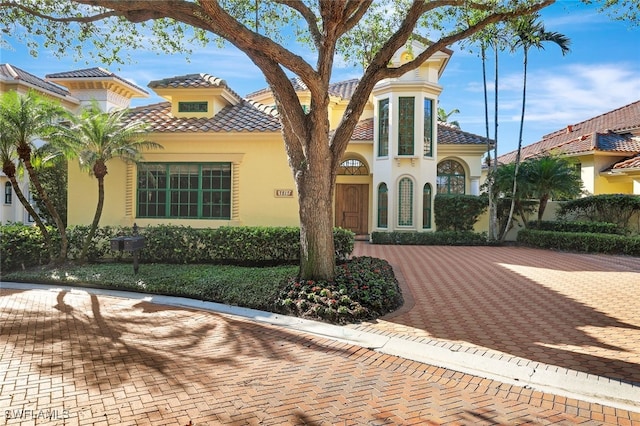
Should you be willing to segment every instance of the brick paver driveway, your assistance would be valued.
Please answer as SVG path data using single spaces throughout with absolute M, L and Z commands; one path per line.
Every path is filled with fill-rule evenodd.
M 565 253 L 519 247 L 463 247 L 385 246 L 357 243 L 354 255 L 368 255 L 387 259 L 402 273 L 407 301 L 402 309 L 371 326 L 380 330 L 391 330 L 419 337 L 429 337 L 469 344 L 552 365 L 640 384 L 640 258 L 600 255 Z
M 305 424 L 309 425 L 414 424 L 640 424 L 640 414 L 539 392 L 390 356 L 356 346 L 227 315 L 157 305 L 138 300 L 101 296 L 81 291 L 0 289 L 0 405 L 6 424 L 133 425 Z M 373 251 L 392 260 L 416 296 L 394 317 L 364 326 L 387 332 L 394 327 L 409 335 L 433 335 L 529 356 L 546 355 L 551 363 L 560 353 L 602 364 L 620 363 L 621 369 L 638 366 L 638 290 L 618 297 L 614 306 L 609 305 L 609 293 L 624 285 L 631 286 L 638 275 L 638 259 L 557 254 L 524 249 L 381 247 L 357 244 L 357 254 Z M 572 291 L 565 281 L 583 275 L 599 277 L 593 293 Z M 602 292 L 602 284 L 611 273 L 613 279 Z M 571 366 L 574 358 L 556 358 Z

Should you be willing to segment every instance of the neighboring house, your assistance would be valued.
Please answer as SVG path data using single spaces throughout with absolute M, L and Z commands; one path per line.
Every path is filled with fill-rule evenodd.
M 101 108 L 107 110 L 114 108 L 128 108 L 131 97 L 148 97 L 148 92 L 101 68 L 93 68 L 74 72 L 48 75 L 46 80 L 38 77 L 11 64 L 0 64 L 0 94 L 10 91 L 26 94 L 30 90 L 34 90 L 51 99 L 58 101 L 64 108 L 73 113 L 79 112 L 81 108 L 94 100 L 98 101 Z M 0 211 L 0 223 L 19 223 L 32 224 L 33 220 L 29 215 L 15 195 L 11 184 L 6 176 L 0 170 L 0 184 L 4 191 L 3 202 Z M 26 198 L 31 200 L 28 178 L 26 174 L 20 178 L 20 187 Z M 41 145 L 43 141 L 34 141 L 35 145 Z
M 562 129 L 547 135 L 540 141 L 522 148 L 522 160 L 548 154 L 563 156 L 573 162 L 580 171 L 584 187 L 589 193 L 595 195 L 613 193 L 640 194 L 640 100 L 576 124 L 569 125 Z M 498 157 L 499 163 L 509 163 L 515 161 L 516 151 Z
M 105 180 L 106 199 L 100 225 L 147 225 L 168 224 L 204 227 L 247 225 L 297 226 L 299 222 L 296 186 L 288 162 L 272 91 L 266 89 L 241 97 L 222 80 L 208 74 L 190 74 L 150 82 L 148 87 L 168 101 L 131 109 L 131 119 L 139 119 L 152 125 L 148 138 L 164 148 L 145 152 L 143 162 L 134 165 L 115 160 L 108 162 L 109 172 Z M 437 83 L 452 53 L 443 49 L 417 69 L 397 79 L 384 80 L 376 85 L 343 157 L 335 190 L 335 225 L 350 229 L 359 234 L 381 231 L 407 230 L 434 231 L 433 198 L 437 192 L 479 194 L 482 160 L 489 140 L 437 121 L 438 96 L 443 88 Z M 68 225 L 90 224 L 98 194 L 96 180 L 71 162 L 69 168 Z M 349 80 L 333 84 L 329 88 L 331 129 L 337 128 L 358 80 Z M 68 89 L 72 95 L 85 100 L 77 91 L 87 89 L 90 78 L 86 70 L 47 75 L 47 79 Z M 131 96 L 141 93 L 130 88 L 120 93 L 112 93 L 112 88 L 102 86 L 103 98 L 119 97 L 123 107 Z M 426 46 L 414 40 L 413 46 L 396 54 L 392 62 L 398 65 Z M 302 107 L 309 107 L 309 92 L 301 80 L 293 78 Z

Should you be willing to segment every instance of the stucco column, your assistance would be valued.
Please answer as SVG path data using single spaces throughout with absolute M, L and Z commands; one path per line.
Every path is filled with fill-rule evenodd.
M 480 178 L 478 177 L 471 177 L 471 185 L 470 189 L 471 191 L 471 195 L 479 195 L 480 193 Z
M 638 195 L 640 195 L 640 176 L 638 177 L 634 177 L 633 180 L 633 194 Z

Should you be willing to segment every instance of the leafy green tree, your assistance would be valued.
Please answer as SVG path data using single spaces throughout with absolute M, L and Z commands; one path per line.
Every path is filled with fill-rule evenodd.
M 538 212 L 538 223 L 542 220 L 547 204 L 550 199 L 574 199 L 582 193 L 582 182 L 579 174 L 571 163 L 564 158 L 552 156 L 543 156 L 530 159 L 526 161 L 522 164 L 528 193 L 539 201 Z
M 519 132 L 518 145 L 515 162 L 514 172 L 513 187 L 512 193 L 516 195 L 517 191 L 518 175 L 520 167 L 523 138 L 523 132 L 525 115 L 527 84 L 528 56 L 529 50 L 533 47 L 540 49 L 544 49 L 543 43 L 548 42 L 555 43 L 561 50 L 563 57 L 570 51 L 569 46 L 570 42 L 568 38 L 560 33 L 547 31 L 542 23 L 537 20 L 541 17 L 537 14 L 518 17 L 513 23 L 514 31 L 516 37 L 513 46 L 514 50 L 521 47 L 523 51 L 523 82 L 522 105 Z M 504 240 L 512 218 L 516 200 L 514 195 L 505 229 L 500 240 Z
M 62 148 L 69 158 L 77 158 L 82 169 L 86 170 L 97 179 L 98 187 L 98 199 L 95 214 L 87 237 L 84 243 L 80 257 L 81 261 L 86 259 L 88 249 L 98 227 L 104 204 L 105 195 L 104 186 L 104 180 L 108 172 L 107 162 L 112 159 L 118 158 L 126 162 L 138 162 L 142 157 L 141 150 L 146 149 L 162 148 L 159 144 L 144 139 L 148 133 L 148 127 L 144 122 L 127 120 L 128 110 L 113 110 L 109 112 L 102 112 L 96 101 L 79 115 L 68 114 L 71 124 L 64 123 L 57 126 L 56 132 L 52 134 L 52 140 Z
M 2 95 L 0 110 L 0 120 L 2 124 L 3 138 L 8 138 L 8 142 L 14 145 L 15 151 L 28 174 L 31 183 L 53 219 L 61 238 L 61 245 L 57 261 L 62 262 L 66 259 L 68 243 L 65 225 L 49 196 L 43 187 L 32 163 L 32 155 L 35 141 L 41 138 L 45 138 L 51 131 L 53 122 L 64 114 L 63 108 L 58 104 L 39 95 L 34 91 L 30 91 L 25 95 L 21 95 L 13 90 Z M 37 223 L 39 215 L 33 213 L 21 199 L 27 209 Z
M 268 1 L 240 0 L 220 2 L 211 0 L 196 1 L 176 0 L 134 1 L 108 0 L 23 0 L 3 2 L 0 20 L 7 28 L 25 28 L 19 34 L 32 49 L 36 49 L 39 37 L 43 37 L 47 45 L 57 46 L 61 55 L 91 41 L 96 49 L 85 49 L 96 54 L 103 60 L 120 59 L 121 47 L 140 49 L 149 38 L 141 36 L 147 28 L 156 47 L 166 52 L 180 52 L 196 41 L 206 42 L 211 35 L 229 42 L 246 54 L 263 73 L 273 93 L 280 116 L 286 152 L 298 192 L 301 239 L 300 276 L 307 279 L 333 279 L 335 273 L 333 229 L 333 200 L 336 176 L 341 160 L 374 86 L 383 79 L 398 77 L 416 69 L 435 53 L 478 32 L 489 25 L 533 13 L 551 4 L 555 0 L 496 0 L 489 3 L 460 0 L 443 1 L 407 0 L 376 2 L 369 0 Z M 365 66 L 363 75 L 354 91 L 341 121 L 334 132 L 329 133 L 329 102 L 328 89 L 336 54 L 341 46 L 360 45 L 365 34 L 371 39 L 371 47 L 363 50 L 359 63 Z M 416 54 L 413 60 L 397 66 L 389 66 L 391 59 L 421 29 L 424 33 L 440 35 L 424 51 Z M 298 41 L 306 42 L 304 52 L 310 45 L 316 55 L 312 64 L 289 47 L 295 44 L 282 42 L 284 24 L 293 29 Z M 310 91 L 310 108 L 303 110 L 287 71 L 298 76 Z M 373 23 L 384 23 L 385 31 L 376 32 Z M 486 12 L 471 19 L 473 10 Z

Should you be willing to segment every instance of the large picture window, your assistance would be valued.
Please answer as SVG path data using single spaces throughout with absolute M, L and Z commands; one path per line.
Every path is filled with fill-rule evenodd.
M 415 102 L 415 97 L 399 97 L 399 114 L 398 137 L 398 155 L 414 155 L 414 138 L 415 128 L 414 124 Z
M 445 160 L 438 164 L 437 171 L 437 192 L 441 194 L 465 194 L 465 172 L 463 167 L 459 162 L 452 160 Z
M 231 163 L 141 163 L 138 167 L 137 210 L 138 217 L 157 218 L 184 218 L 231 219 Z
M 388 156 L 389 154 L 389 99 L 384 99 L 379 101 L 379 112 L 378 135 L 378 156 L 381 157 Z

